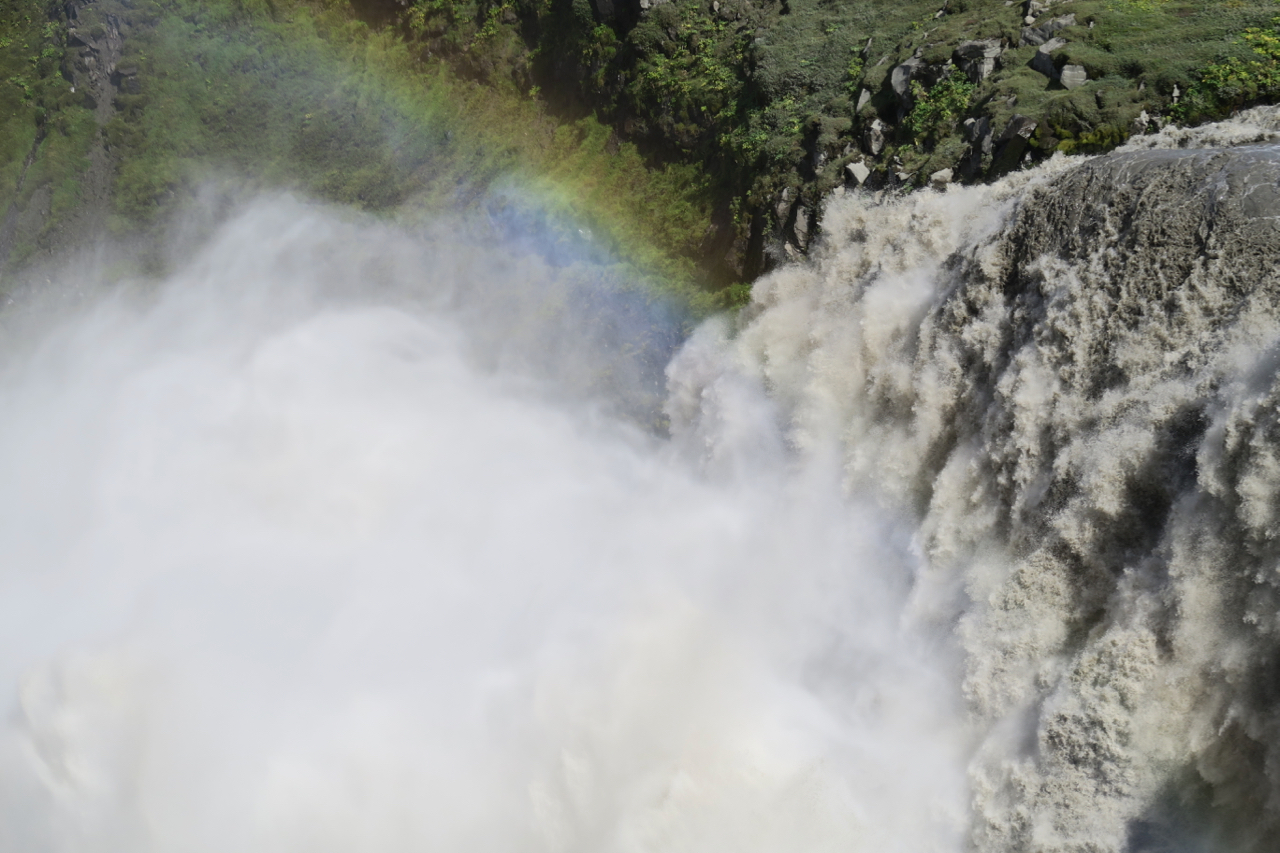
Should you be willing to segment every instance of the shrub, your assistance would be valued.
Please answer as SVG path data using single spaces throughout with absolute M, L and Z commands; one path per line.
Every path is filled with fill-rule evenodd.
M 956 122 L 967 110 L 973 99 L 977 87 L 962 75 L 953 72 L 927 90 L 919 81 L 912 81 L 911 88 L 914 105 L 906 120 L 906 127 L 918 141 L 923 140 L 934 142 L 950 133 Z

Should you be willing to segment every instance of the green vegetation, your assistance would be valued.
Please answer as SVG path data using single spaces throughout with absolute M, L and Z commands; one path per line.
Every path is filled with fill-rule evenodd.
M 1069 90 L 1030 65 L 1039 48 L 1024 38 L 1024 7 L 997 0 L 647 0 L 499 0 L 86 0 L 73 23 L 65 5 L 48 0 L 0 0 L 0 253 L 14 263 L 77 232 L 77 212 L 94 204 L 91 160 L 109 168 L 110 226 L 123 235 L 162 224 L 203 182 L 229 175 L 262 186 L 284 187 L 378 212 L 436 211 L 474 205 L 502 185 L 531 188 L 553 222 L 587 224 L 606 249 L 648 280 L 679 291 L 702 310 L 742 298 L 742 287 L 778 254 L 798 206 L 813 213 L 855 160 L 870 166 L 875 186 L 920 186 L 938 168 L 975 181 L 1053 154 L 1107 151 L 1150 120 L 1203 121 L 1280 96 L 1277 0 L 1060 0 L 1037 23 L 1065 15 L 1053 63 L 1083 66 L 1088 81 Z M 115 26 L 123 38 L 117 94 L 105 106 L 71 84 L 84 39 L 101 39 Z M 996 139 L 1015 116 L 1029 117 L 1036 125 L 1026 142 L 985 153 L 960 127 L 972 117 Z M 1001 52 L 986 77 L 956 64 L 962 41 L 992 39 Z M 892 71 L 910 59 L 915 70 L 893 90 Z M 709 280 L 719 296 L 711 297 L 695 283 Z
M 20 262 L 35 250 L 37 241 L 47 233 L 49 225 L 42 217 L 20 217 L 17 211 L 34 207 L 49 211 L 52 218 L 66 216 L 78 201 L 79 181 L 88 165 L 86 158 L 94 128 L 90 110 L 59 73 L 66 49 L 66 32 L 55 21 L 58 3 L 28 0 L 0 0 L 0 269 L 7 262 Z
M 1275 28 L 1249 27 L 1244 30 L 1242 40 L 1258 56 L 1244 59 L 1235 55 L 1208 65 L 1188 91 L 1185 98 L 1173 107 L 1171 112 L 1182 121 L 1192 121 L 1218 115 L 1228 110 L 1253 103 L 1280 100 L 1280 35 Z M 1280 24 L 1280 17 L 1273 23 Z
M 1277 11 L 1276 0 L 1063 0 L 1042 14 L 1041 21 L 1074 14 L 1074 22 L 1055 33 L 1068 42 L 1054 53 L 1055 63 L 1083 66 L 1088 83 L 1069 91 L 1030 66 L 1038 45 L 1022 44 L 1025 8 L 998 0 L 849 0 L 665 0 L 647 4 L 572 0 L 410 0 L 404 31 L 430 54 L 446 56 L 464 74 L 494 87 L 536 91 L 565 116 L 594 112 L 658 161 L 698 164 L 716 199 L 715 234 L 703 243 L 708 253 L 724 253 L 723 276 L 749 278 L 757 268 L 741 247 L 782 238 L 784 189 L 790 204 L 818 210 L 826 193 L 844 181 L 844 165 L 866 159 L 890 185 L 901 172 L 918 186 L 931 171 L 964 163 L 963 175 L 972 180 L 1059 151 L 1096 152 L 1115 146 L 1132 132 L 1139 114 L 1199 121 L 1223 116 L 1240 105 L 1277 97 L 1258 38 Z M 965 119 L 986 117 L 997 136 L 1015 115 L 1030 116 L 1038 125 L 1026 152 L 1003 159 L 973 158 L 957 127 Z M 991 74 L 976 82 L 947 70 L 961 41 L 996 38 L 1004 49 Z M 888 85 L 892 68 L 916 55 L 927 67 L 900 97 Z M 883 150 L 867 151 L 865 136 L 875 119 L 887 127 Z
M 907 129 L 917 138 L 933 141 L 952 132 L 957 121 L 969 107 L 976 91 L 976 86 L 960 74 L 952 73 L 927 89 L 918 81 L 913 80 L 910 87 L 915 103 L 905 122 Z
M 125 36 L 118 67 L 125 72 L 101 137 L 112 156 L 111 231 L 122 236 L 164 224 L 206 182 L 228 178 L 258 186 L 284 188 L 373 211 L 410 215 L 437 215 L 488 200 L 494 188 L 518 187 L 522 198 L 533 199 L 546 226 L 572 234 L 589 227 L 598 246 L 630 270 L 617 276 L 641 279 L 651 288 L 678 295 L 698 315 L 716 306 L 717 299 L 699 287 L 695 257 L 709 218 L 707 182 L 696 167 L 675 163 L 651 168 L 632 145 L 590 116 L 564 122 L 548 116 L 542 105 L 511 89 L 500 91 L 460 78 L 449 66 L 424 59 L 394 32 L 374 30 L 355 18 L 347 3 L 255 0 L 100 0 L 80 11 L 80 27 L 88 25 L 86 12 L 117 23 Z M 34 111 L 15 120 L 29 130 L 14 146 L 19 161 L 33 139 Z M 58 21 L 52 4 L 37 29 Z M 47 152 L 37 160 L 52 172 L 57 166 Z M 88 139 L 96 131 L 89 113 L 88 118 Z M 482 27 L 471 38 L 487 38 Z

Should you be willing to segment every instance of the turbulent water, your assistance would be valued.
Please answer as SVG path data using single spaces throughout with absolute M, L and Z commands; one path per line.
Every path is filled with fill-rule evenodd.
M 670 314 L 586 264 L 538 251 L 537 240 L 491 245 L 448 231 L 410 231 L 282 197 L 242 209 L 164 283 L 107 286 L 81 267 L 48 290 L 87 296 L 10 306 L 0 383 L 0 849 L 16 851 L 960 851 L 1273 850 L 1280 781 L 1280 592 L 1274 536 L 1280 479 L 1280 118 L 1263 110 L 1203 131 L 1171 131 L 1108 158 L 1054 162 L 996 185 L 883 199 L 851 194 L 831 201 L 814 258 L 764 278 L 738 321 L 711 320 L 684 343 Z
M 1062 160 L 992 187 L 920 194 L 885 205 L 859 195 L 835 201 L 826 212 L 827 241 L 813 265 L 784 270 L 757 286 L 750 320 L 733 346 L 748 370 L 770 387 L 794 443 L 802 448 L 840 436 L 843 472 L 852 490 L 871 487 L 918 518 L 935 620 L 953 625 L 964 650 L 963 688 L 972 722 L 982 733 L 969 768 L 973 811 L 968 844 L 980 851 L 1273 850 L 1280 835 L 1280 595 L 1276 538 L 1280 497 L 1280 118 L 1268 108 L 1220 126 L 1141 139 L 1127 152 L 1086 162 Z

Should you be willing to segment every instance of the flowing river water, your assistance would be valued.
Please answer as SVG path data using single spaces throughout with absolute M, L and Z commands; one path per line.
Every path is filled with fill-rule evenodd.
M 1271 851 L 1280 787 L 1280 491 L 1280 118 L 1264 109 L 1201 131 L 1167 131 L 1108 158 L 1060 160 L 993 185 L 883 199 L 852 193 L 831 200 L 814 257 L 765 277 L 737 319 L 711 319 L 682 342 L 676 321 L 648 300 L 592 291 L 592 268 L 442 230 L 411 230 L 281 196 L 245 205 L 161 284 L 105 288 L 92 265 L 71 268 L 49 291 L 93 295 L 11 307 L 0 379 L 0 843 L 3 851 L 626 851 Z

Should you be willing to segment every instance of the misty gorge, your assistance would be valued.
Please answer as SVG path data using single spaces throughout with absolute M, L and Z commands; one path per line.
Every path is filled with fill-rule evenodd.
M 409 853 L 963 853 L 1271 853 L 1280 849 L 1280 112 L 1262 4 L 1213 2 L 1186 53 L 1202 65 L 1104 65 L 1162 27 L 1192 39 L 1180 0 L 852 2 L 499 3 L 421 0 L 0 0 L 0 465 L 0 853 Z M 785 52 L 815 38 L 803 85 Z M 706 111 L 713 83 L 735 100 Z

